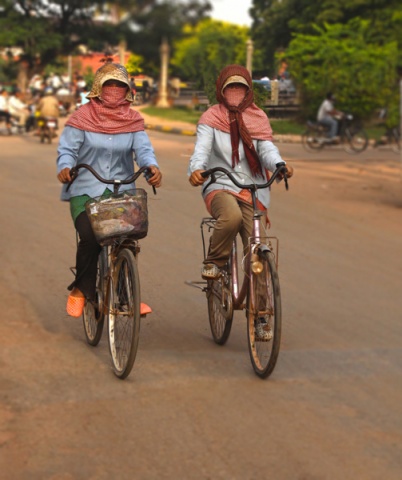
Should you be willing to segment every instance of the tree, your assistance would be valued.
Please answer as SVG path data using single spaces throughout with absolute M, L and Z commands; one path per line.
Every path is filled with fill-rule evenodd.
M 402 68 L 402 37 L 400 33 L 402 29 L 402 8 L 400 0 L 323 0 L 319 2 L 313 2 L 309 0 L 254 0 L 250 13 L 253 19 L 252 34 L 256 46 L 264 51 L 264 60 L 274 72 L 275 66 L 275 52 L 285 50 L 295 34 L 314 34 L 315 25 L 322 27 L 326 24 L 346 24 L 351 20 L 355 18 L 368 21 L 368 27 L 367 40 L 378 45 L 384 45 L 395 40 L 398 44 L 398 64 Z
M 175 1 L 165 0 L 156 5 L 151 9 L 145 10 L 141 13 L 135 16 L 136 29 L 128 32 L 127 39 L 129 46 L 144 58 L 143 68 L 150 75 L 157 75 L 160 68 L 160 46 L 164 38 L 173 49 L 175 44 L 179 39 L 183 38 L 185 24 L 193 27 L 200 21 L 205 19 L 211 9 L 211 4 L 206 0 Z M 126 20 L 127 26 L 135 19 L 129 16 Z
M 166 36 L 171 41 L 181 35 L 183 24 L 188 23 L 193 24 L 205 16 L 212 7 L 207 0 L 165 0 L 161 2 L 157 0 L 117 0 L 109 2 L 102 0 L 0 0 L 0 48 L 19 47 L 23 51 L 20 64 L 27 72 L 42 71 L 45 65 L 53 64 L 58 56 L 65 56 L 74 52 L 78 46 L 84 44 L 91 50 L 102 51 L 106 48 L 126 41 L 134 52 L 144 57 L 144 68 L 149 68 L 155 72 L 159 70 L 159 47 L 162 37 Z
M 193 27 L 188 25 L 184 29 L 184 38 L 175 43 L 175 53 L 170 62 L 184 79 L 196 82 L 197 86 L 205 90 L 211 101 L 215 91 L 215 81 L 220 70 L 226 65 L 234 63 L 245 65 L 246 61 L 246 43 L 249 36 L 249 28 L 212 20 L 204 20 Z M 257 50 L 254 56 L 255 67 L 260 68 L 260 56 Z
M 298 87 L 305 110 L 306 115 L 315 116 L 319 104 L 325 96 L 327 92 L 331 91 L 335 93 L 341 109 L 349 111 L 362 118 L 367 118 L 376 109 L 390 105 L 395 99 L 397 74 L 396 76 L 398 47 L 396 41 L 390 41 L 386 44 L 380 45 L 372 40 L 372 33 L 369 21 L 355 18 L 349 21 L 346 25 L 340 24 L 326 24 L 322 27 L 314 26 L 315 34 L 295 34 L 285 53 L 293 77 Z

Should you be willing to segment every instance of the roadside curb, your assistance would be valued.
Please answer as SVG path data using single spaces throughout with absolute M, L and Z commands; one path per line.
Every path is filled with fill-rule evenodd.
M 180 135 L 191 136 L 195 136 L 196 134 L 196 130 L 186 129 L 181 129 L 176 127 L 172 127 L 159 125 L 145 124 L 145 129 L 160 131 L 166 133 L 171 133 Z
M 188 136 L 196 136 L 196 129 L 186 128 L 171 127 L 164 125 L 157 125 L 146 123 L 145 125 L 145 129 L 158 131 L 162 132 Z M 280 134 L 282 135 L 274 135 L 273 141 L 277 143 L 301 143 L 301 135 L 286 135 Z

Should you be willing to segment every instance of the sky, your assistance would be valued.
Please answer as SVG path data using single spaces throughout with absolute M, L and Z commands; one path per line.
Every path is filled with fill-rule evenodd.
M 250 15 L 249 17 L 248 11 L 252 5 L 252 0 L 209 0 L 213 7 L 213 9 L 211 13 L 211 17 L 216 20 L 226 21 L 232 23 L 238 24 L 244 26 L 251 26 L 252 21 Z

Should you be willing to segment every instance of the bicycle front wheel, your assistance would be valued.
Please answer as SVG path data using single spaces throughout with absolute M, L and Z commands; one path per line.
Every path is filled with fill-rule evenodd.
M 231 291 L 228 284 L 224 276 L 218 278 L 213 280 L 208 280 L 207 296 L 209 321 L 212 335 L 215 342 L 220 345 L 224 345 L 229 337 L 231 329 L 233 317 L 233 304 Z
M 256 375 L 262 378 L 268 377 L 273 371 L 277 362 L 280 348 L 281 332 L 281 299 L 279 282 L 274 255 L 270 252 L 259 252 L 260 273 L 253 273 L 250 282 L 247 303 L 248 343 L 251 362 Z
M 346 151 L 350 153 L 360 153 L 366 149 L 368 145 L 368 136 L 366 132 L 362 129 L 356 130 L 349 130 L 346 132 L 347 138 L 347 142 L 345 148 Z
M 98 258 L 98 262 L 96 286 L 96 298 L 94 303 L 86 301 L 83 312 L 83 322 L 86 339 L 88 344 L 92 346 L 97 346 L 101 338 L 104 324 L 104 297 L 107 267 L 107 249 L 105 246 L 101 251 Z
M 138 271 L 136 259 L 133 253 L 128 249 L 123 249 L 118 253 L 113 270 L 112 277 L 110 283 L 108 305 L 108 330 L 109 346 L 114 372 L 116 376 L 122 379 L 126 378 L 131 371 L 136 357 L 138 347 L 140 326 L 140 287 Z

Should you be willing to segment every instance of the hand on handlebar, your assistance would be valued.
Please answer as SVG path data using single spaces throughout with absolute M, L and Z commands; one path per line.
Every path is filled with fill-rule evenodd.
M 286 172 L 285 174 L 286 178 L 291 178 L 293 176 L 294 170 L 292 166 L 290 166 L 287 162 L 286 167 Z M 279 179 L 277 180 L 282 180 L 284 176 L 283 174 L 279 174 L 277 178 Z
M 60 171 L 58 175 L 57 176 L 58 180 L 62 183 L 67 183 L 71 181 L 70 168 L 67 167 Z
M 206 170 L 195 170 L 191 175 L 189 178 L 189 181 L 192 186 L 199 186 L 203 184 L 207 179 L 207 177 L 203 178 L 201 174 Z
M 162 175 L 159 169 L 155 166 L 150 166 L 148 171 L 150 172 L 150 176 L 149 174 L 146 176 L 147 182 L 150 185 L 157 188 L 161 187 Z

